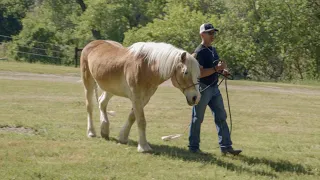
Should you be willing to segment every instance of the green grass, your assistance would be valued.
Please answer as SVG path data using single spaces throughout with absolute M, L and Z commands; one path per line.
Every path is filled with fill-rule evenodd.
M 235 147 L 243 149 L 242 157 L 221 156 L 217 144 L 217 136 L 211 113 L 207 109 L 201 132 L 201 149 L 210 154 L 206 155 L 191 154 L 187 151 L 188 137 L 186 133 L 182 138 L 169 142 L 162 142 L 161 136 L 178 133 L 182 133 L 190 121 L 191 109 L 187 104 L 182 94 L 176 89 L 168 87 L 160 87 L 144 110 L 147 120 L 147 137 L 151 146 L 154 150 L 154 154 L 141 154 L 137 152 L 137 139 L 138 135 L 136 124 L 132 128 L 129 145 L 119 145 L 115 140 L 129 113 L 130 101 L 116 96 L 110 101 L 109 110 L 113 110 L 117 113 L 115 117 L 110 117 L 111 123 L 111 137 L 116 138 L 108 142 L 99 137 L 91 139 L 86 137 L 86 115 L 84 95 L 82 84 L 61 82 L 51 82 L 32 80 L 0 80 L 0 128 L 0 162 L 0 171 L 1 179 L 130 179 L 240 179 L 319 179 L 320 173 L 320 125 L 319 121 L 320 113 L 320 94 L 272 92 L 244 89 L 238 87 L 263 87 L 270 86 L 283 89 L 294 89 L 316 91 L 320 91 L 317 86 L 298 86 L 285 84 L 261 83 L 246 81 L 230 81 L 229 91 L 233 121 L 232 139 Z M 33 133 L 7 131 L 4 127 L 25 127 L 31 129 Z M 99 123 L 97 106 L 95 106 L 95 127 L 98 132 Z M 68 72 L 68 68 L 62 68 L 61 72 Z M 225 98 L 223 86 L 221 92 Z
M 25 72 L 29 73 L 48 74 L 67 75 L 73 75 L 77 76 L 80 75 L 80 71 L 79 68 L 63 66 L 52 65 L 48 64 L 34 63 L 18 62 L 14 61 L 0 61 L 0 71 Z

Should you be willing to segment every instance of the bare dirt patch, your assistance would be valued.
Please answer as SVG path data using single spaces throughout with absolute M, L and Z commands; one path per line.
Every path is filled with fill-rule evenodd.
M 294 88 L 285 88 L 274 86 L 252 86 L 234 85 L 228 85 L 228 89 L 246 91 L 258 91 L 274 93 L 292 94 L 296 94 L 313 95 L 320 95 L 320 90 L 315 90 L 303 88 L 298 88 L 300 87 Z
M 0 133 L 3 132 L 10 132 L 22 134 L 35 134 L 35 130 L 31 129 L 33 128 L 21 127 L 22 126 L 18 127 L 7 126 L 4 126 L 0 127 Z

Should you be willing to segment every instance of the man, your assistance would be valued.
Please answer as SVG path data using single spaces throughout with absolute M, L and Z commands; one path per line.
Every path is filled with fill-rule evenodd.
M 224 154 L 231 153 L 229 154 L 237 155 L 243 151 L 239 150 L 234 150 L 232 147 L 232 143 L 228 126 L 226 121 L 227 117 L 226 112 L 224 108 L 223 100 L 218 87 L 218 73 L 222 71 L 225 75 L 229 73 L 226 69 L 226 64 L 220 60 L 215 48 L 211 46 L 212 42 L 214 41 L 215 35 L 218 30 L 214 28 L 212 24 L 208 23 L 200 25 L 200 35 L 202 39 L 202 43 L 196 48 L 195 52 L 195 56 L 201 66 L 200 70 L 201 72 L 199 81 L 200 85 L 201 97 L 199 103 L 192 108 L 192 118 L 190 130 L 189 141 L 189 150 L 194 153 L 201 152 L 199 148 L 201 123 L 203 122 L 205 112 L 207 104 L 209 106 L 213 114 L 219 139 L 219 143 L 221 151 Z

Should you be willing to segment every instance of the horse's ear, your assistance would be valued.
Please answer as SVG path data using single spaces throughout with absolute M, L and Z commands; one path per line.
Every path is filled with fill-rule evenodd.
M 195 59 L 197 57 L 197 53 L 193 53 L 192 55 Z
M 181 62 L 184 63 L 186 62 L 186 58 L 187 54 L 185 51 L 181 54 Z

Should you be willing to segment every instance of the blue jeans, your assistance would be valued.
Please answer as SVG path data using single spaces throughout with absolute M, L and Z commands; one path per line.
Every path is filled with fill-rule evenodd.
M 213 85 L 201 93 L 201 99 L 197 105 L 193 106 L 192 111 L 192 118 L 189 137 L 189 149 L 194 151 L 199 149 L 201 123 L 203 122 L 205 111 L 208 104 L 214 117 L 215 122 L 218 135 L 219 143 L 221 150 L 227 149 L 232 147 L 232 143 L 228 126 L 226 121 L 227 117 L 226 110 L 225 112 L 222 96 L 219 89 L 217 85 Z M 200 91 L 208 86 L 207 85 L 200 83 Z

